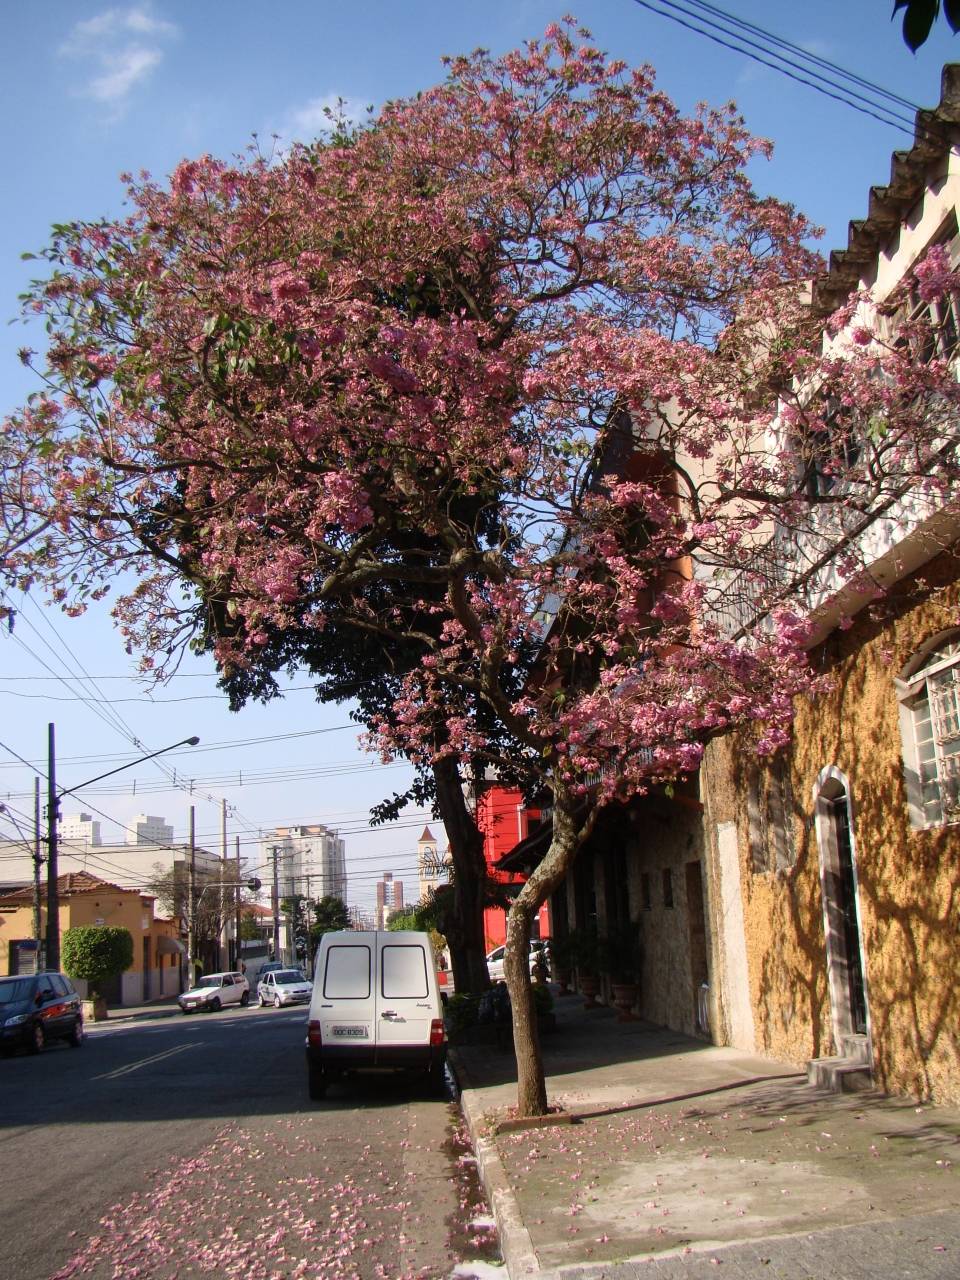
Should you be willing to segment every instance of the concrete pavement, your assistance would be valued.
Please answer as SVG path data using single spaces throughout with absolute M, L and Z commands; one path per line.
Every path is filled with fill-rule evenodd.
M 775 1063 L 640 1023 L 618 1023 L 612 1010 L 586 1011 L 576 996 L 556 1000 L 558 1029 L 543 1038 L 549 1097 L 559 1112 L 540 1126 L 510 1131 L 509 1110 L 517 1101 L 512 1049 L 489 1044 L 458 1045 L 450 1053 L 485 1187 L 494 1211 L 511 1280 L 537 1275 L 566 1280 L 623 1280 L 724 1275 L 739 1280 L 908 1280 L 958 1280 L 960 1271 L 960 1112 L 869 1094 L 831 1095 L 808 1088 L 805 1076 Z

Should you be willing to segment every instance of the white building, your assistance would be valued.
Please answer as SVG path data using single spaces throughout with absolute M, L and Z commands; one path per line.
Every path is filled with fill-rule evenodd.
M 59 822 L 59 836 L 62 841 L 98 847 L 102 845 L 100 826 L 100 822 L 93 819 L 91 814 L 82 813 L 64 816 Z
M 127 840 L 128 844 L 139 845 L 172 844 L 174 834 L 173 827 L 167 823 L 162 816 L 140 814 L 133 818 L 127 829 L 128 833 Z
M 346 902 L 347 884 L 344 841 L 337 832 L 320 823 L 275 829 L 265 836 L 261 843 L 264 883 L 270 883 L 275 849 L 277 861 L 279 892 L 281 898 L 299 895 L 313 899 L 335 896 Z
M 189 845 L 147 844 L 93 844 L 85 840 L 70 840 L 63 838 L 58 841 L 58 874 L 84 871 L 126 889 L 144 890 L 161 874 L 168 873 L 177 864 L 187 864 L 190 856 Z M 25 884 L 33 879 L 33 856 L 22 841 L 2 840 L 0 844 L 1 881 L 4 885 Z M 209 850 L 197 846 L 194 851 L 194 861 L 198 884 L 220 879 L 221 859 Z M 228 859 L 223 877 L 232 884 L 236 878 L 235 861 Z M 45 841 L 42 853 L 46 856 Z

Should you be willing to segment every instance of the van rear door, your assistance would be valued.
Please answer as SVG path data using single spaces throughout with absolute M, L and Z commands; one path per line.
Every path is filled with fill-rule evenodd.
M 430 1042 L 431 1022 L 439 1014 L 432 954 L 423 935 L 382 932 L 377 935 L 379 956 L 377 968 L 376 1031 L 378 1045 L 389 1051 L 390 1047 L 413 1046 L 427 1048 Z
M 373 958 L 376 934 L 370 933 L 340 934 L 321 952 L 322 967 L 314 978 L 320 989 L 318 1002 L 315 987 L 314 1004 L 309 1015 L 321 1021 L 323 1045 L 349 1047 L 373 1046 L 374 1041 Z

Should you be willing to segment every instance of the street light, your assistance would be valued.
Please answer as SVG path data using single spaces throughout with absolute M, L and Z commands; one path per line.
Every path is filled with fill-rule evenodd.
M 199 744 L 199 737 L 193 736 L 138 758 L 69 788 L 57 788 L 55 776 L 55 726 L 50 722 L 48 729 L 48 870 L 47 897 L 46 964 L 47 969 L 59 970 L 60 965 L 59 914 L 59 903 L 57 885 L 57 874 L 59 800 L 63 795 L 72 794 L 96 782 L 182 746 L 195 746 Z
M 70 788 L 60 788 L 58 798 L 67 794 L 71 794 L 103 779 L 184 745 L 195 746 L 199 744 L 200 740 L 198 736 L 193 736 L 151 753 L 87 780 L 82 783 Z

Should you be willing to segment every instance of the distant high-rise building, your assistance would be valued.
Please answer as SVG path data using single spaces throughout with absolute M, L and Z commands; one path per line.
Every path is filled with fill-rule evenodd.
M 392 872 L 385 872 L 382 878 L 376 885 L 376 928 L 385 929 L 391 913 L 404 910 L 403 881 L 395 880 Z
M 86 813 L 80 813 L 73 815 L 67 815 L 62 818 L 59 824 L 59 836 L 61 840 L 68 841 L 79 844 L 84 843 L 92 847 L 98 847 L 102 845 L 100 827 L 100 822 L 93 819 L 91 815 Z
M 327 896 L 336 896 L 346 903 L 347 883 L 344 840 L 337 831 L 322 824 L 309 824 L 300 826 L 278 827 L 264 837 L 261 844 L 263 864 L 272 870 L 273 849 L 277 848 L 277 863 L 280 898 L 299 896 L 317 899 Z
M 173 843 L 174 831 L 172 825 L 167 824 L 163 816 L 157 816 L 141 814 L 134 817 L 127 829 L 127 843 L 138 845 L 150 844 L 169 845 Z

